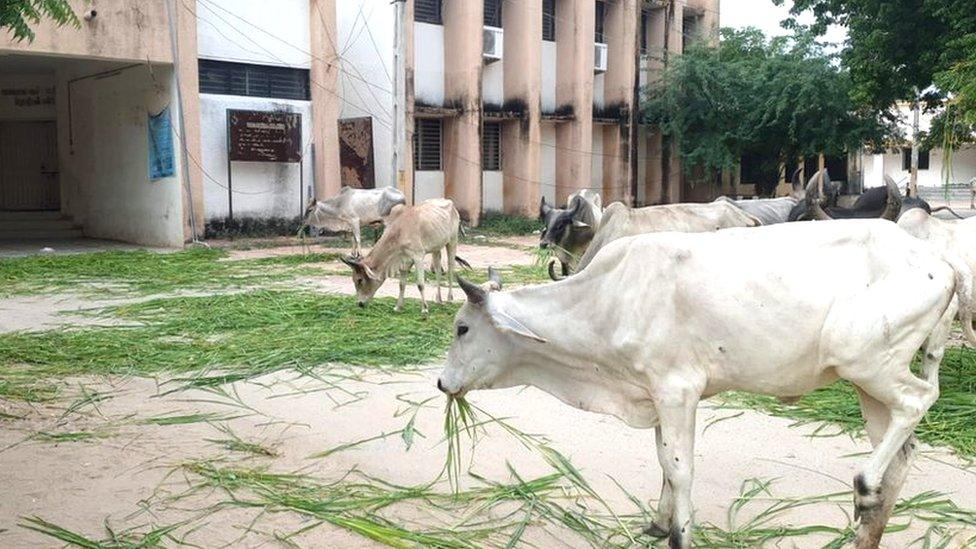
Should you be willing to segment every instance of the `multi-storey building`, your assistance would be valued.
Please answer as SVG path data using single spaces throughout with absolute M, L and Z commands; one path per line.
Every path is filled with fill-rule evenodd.
M 173 247 L 200 236 L 207 221 L 230 217 L 296 217 L 311 196 L 332 197 L 342 185 L 369 186 L 399 185 L 413 202 L 442 195 L 454 199 L 465 220 L 475 224 L 486 210 L 535 216 L 541 196 L 558 203 L 580 188 L 597 189 L 610 199 L 649 204 L 697 198 L 684 183 L 683 171 L 653 128 L 641 125 L 638 109 L 641 90 L 692 39 L 716 40 L 719 0 L 401 0 L 392 4 L 385 0 L 170 0 L 78 0 L 79 27 L 40 24 L 34 42 L 0 41 L 0 239 L 8 228 L 21 235 L 74 234 Z M 233 132 L 248 118 L 240 113 L 275 113 L 276 118 L 249 126 L 266 129 L 283 125 L 295 130 L 288 155 L 271 154 Z M 407 138 L 396 147 L 395 128 L 405 126 Z M 398 37 L 397 7 L 405 12 Z
M 406 175 L 399 183 L 416 200 L 445 195 L 454 199 L 466 220 L 476 219 L 484 210 L 534 216 L 541 196 L 558 203 L 580 188 L 602 191 L 606 200 L 628 200 L 642 204 L 680 201 L 685 196 L 682 171 L 671 155 L 663 154 L 661 135 L 640 124 L 639 101 L 642 86 L 656 77 L 669 56 L 679 54 L 691 39 L 717 40 L 719 0 L 406 0 L 406 99 L 410 139 Z M 384 9 L 364 0 L 340 3 L 338 19 L 342 58 L 343 117 L 371 117 L 389 122 L 393 111 L 394 7 Z M 388 152 L 393 149 L 392 133 L 377 134 L 377 181 L 388 184 L 398 180 Z

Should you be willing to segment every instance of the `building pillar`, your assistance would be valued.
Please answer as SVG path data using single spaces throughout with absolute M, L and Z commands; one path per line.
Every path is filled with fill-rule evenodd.
M 666 172 L 665 193 L 665 200 L 669 203 L 677 203 L 683 200 L 684 168 L 679 156 L 677 143 L 672 139 L 667 139 L 664 143 L 670 143 L 670 148 L 666 156 L 668 164 Z M 671 20 L 667 26 L 668 30 L 668 56 L 679 55 L 683 52 L 683 4 L 674 1 L 672 5 Z M 666 58 L 665 63 L 669 62 Z
M 663 194 L 662 135 L 659 130 L 648 131 L 645 156 L 646 154 L 645 193 L 645 205 L 657 205 L 663 203 Z
M 340 64 L 336 43 L 337 34 L 335 0 L 309 0 L 311 57 L 312 136 L 314 149 L 314 194 L 317 199 L 324 199 L 336 195 L 341 189 L 338 125 L 338 121 L 341 110 L 340 95 L 338 91 L 338 79 Z
M 557 68 L 556 91 L 557 112 L 571 112 L 574 119 L 556 125 L 556 201 L 561 204 L 566 202 L 569 195 L 580 189 L 589 188 L 592 177 L 592 155 L 595 28 L 595 0 L 556 0 L 556 16 Z
M 640 20 L 638 0 L 614 0 L 607 3 L 606 26 L 606 35 L 608 43 L 608 67 L 605 77 L 605 104 L 618 113 L 619 123 L 603 127 L 603 190 L 605 203 L 617 201 L 633 204 L 632 182 L 636 175 L 633 163 L 632 147 L 637 140 L 635 109 L 635 96 L 639 41 L 638 24 Z
M 184 241 L 189 242 L 204 236 L 205 226 L 201 133 L 201 116 L 198 60 L 196 0 L 182 2 L 174 2 L 175 8 L 177 43 L 175 64 L 179 71 L 179 92 L 182 99 L 181 114 L 184 123 L 182 143 L 190 160 L 183 173 L 189 175 L 189 181 L 184 183 L 183 198 L 184 220 Z M 192 214 L 193 223 L 189 222 Z M 195 226 L 196 234 L 192 233 Z
M 443 4 L 444 44 L 445 106 L 457 107 L 461 113 L 444 120 L 443 133 L 443 142 L 445 189 L 446 196 L 454 201 L 462 219 L 473 225 L 478 225 L 482 211 L 482 184 L 481 143 L 483 24 L 483 0 L 445 0 Z
M 521 120 L 504 122 L 502 126 L 503 190 L 504 210 L 506 214 L 533 217 L 537 214 L 541 195 L 540 167 L 541 115 L 542 0 L 522 0 L 518 2 L 505 2 L 503 13 L 504 43 L 504 93 L 506 105 L 513 111 L 516 105 L 522 114 Z
M 403 2 L 404 8 L 404 19 L 403 30 L 405 75 L 403 84 L 405 88 L 405 115 L 404 119 L 406 138 L 401 150 L 403 171 L 396 174 L 396 187 L 404 193 L 407 204 L 414 204 L 414 153 L 413 138 L 415 131 L 415 71 L 414 12 L 415 0 L 406 0 Z

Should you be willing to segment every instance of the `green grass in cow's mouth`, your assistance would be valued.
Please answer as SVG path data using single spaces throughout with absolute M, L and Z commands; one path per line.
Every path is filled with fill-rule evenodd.
M 94 295 L 134 294 L 139 295 L 163 294 L 181 291 L 201 291 L 231 288 L 242 288 L 295 278 L 309 273 L 308 265 L 339 260 L 339 255 L 324 253 L 296 254 L 256 259 L 229 260 L 227 251 L 215 249 L 194 248 L 169 254 L 145 251 L 128 251 L 67 255 L 42 255 L 0 260 L 0 296 L 29 295 L 58 291 Z
M 937 446 L 948 446 L 964 457 L 971 458 L 976 457 L 976 422 L 972 421 L 976 413 L 976 351 L 966 348 L 948 347 L 940 369 L 940 397 L 915 429 L 920 441 Z M 777 416 L 795 419 L 798 424 L 816 424 L 816 434 L 823 436 L 838 434 L 862 434 L 864 425 L 856 393 L 848 382 L 839 382 L 809 394 L 795 404 L 785 404 L 774 398 L 743 393 L 730 394 L 722 397 L 723 406 L 733 408 L 755 408 Z
M 419 303 L 410 299 L 403 314 L 393 314 L 393 299 L 377 299 L 365 309 L 358 309 L 354 298 L 297 291 L 258 291 L 234 294 L 160 299 L 98 310 L 93 313 L 128 325 L 0 334 L 0 399 L 41 401 L 55 396 L 59 380 L 78 375 L 174 376 L 186 386 L 207 387 L 250 378 L 286 368 L 303 371 L 329 363 L 417 371 L 443 355 L 451 339 L 451 324 L 458 304 L 432 305 L 429 318 L 420 317 Z

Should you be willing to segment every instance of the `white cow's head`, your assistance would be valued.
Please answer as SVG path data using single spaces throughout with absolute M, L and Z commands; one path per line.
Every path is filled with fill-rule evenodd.
M 363 258 L 358 256 L 349 256 L 341 259 L 345 264 L 352 268 L 353 272 L 352 276 L 357 296 L 357 302 L 360 307 L 365 307 L 385 281 L 384 273 L 376 273 L 370 266 L 365 263 Z
M 467 301 L 457 313 L 454 325 L 455 339 L 449 350 L 446 365 L 437 382 L 438 389 L 450 395 L 462 396 L 470 390 L 500 388 L 512 385 L 512 369 L 518 367 L 525 344 L 538 345 L 547 342 L 517 320 L 499 309 L 492 299 L 492 293 L 501 289 L 501 281 L 495 269 L 490 269 L 489 282 L 480 287 L 459 277 L 457 281 L 467 296 Z

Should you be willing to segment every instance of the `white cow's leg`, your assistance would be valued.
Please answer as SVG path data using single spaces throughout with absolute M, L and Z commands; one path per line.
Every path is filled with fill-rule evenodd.
M 657 510 L 657 516 L 653 523 L 645 530 L 645 534 L 655 537 L 662 538 L 669 536 L 672 522 L 671 523 L 674 505 L 671 484 L 664 471 L 662 471 L 662 487 Z M 662 431 L 660 425 L 655 430 L 656 446 L 658 458 L 662 464 L 666 461 L 664 450 Z
M 656 402 L 657 410 L 660 418 L 661 446 L 659 457 L 665 480 L 670 486 L 672 504 L 669 537 L 669 547 L 676 549 L 686 549 L 691 547 L 693 519 L 692 494 L 695 424 L 696 409 L 700 396 L 687 389 L 669 388 L 666 394 Z
M 409 270 L 402 270 L 399 274 L 399 293 L 397 303 L 395 307 L 395 312 L 402 312 L 404 303 L 404 299 L 405 291 L 409 274 Z
M 361 245 L 361 229 L 358 218 L 350 222 L 350 226 L 354 242 L 353 255 L 358 256 L 362 256 Z
M 426 316 L 429 312 L 428 305 L 425 296 L 425 265 L 422 257 L 414 259 L 414 265 L 416 270 L 417 280 L 417 286 L 420 292 L 422 308 L 422 313 Z
M 925 413 L 938 397 L 938 387 L 918 378 L 906 366 L 895 375 L 878 375 L 868 379 L 861 379 L 854 382 L 865 395 L 862 399 L 862 409 L 867 417 L 874 418 L 873 438 L 878 440 L 872 454 L 854 481 L 855 514 L 860 518 L 854 546 L 859 549 L 876 548 L 880 542 L 891 508 L 894 504 L 915 452 L 914 429 Z M 886 410 L 888 421 L 882 436 L 877 436 Z
M 432 253 L 432 262 L 431 266 L 436 282 L 436 300 L 438 304 L 442 304 L 441 282 L 442 276 L 441 253 L 439 250 Z
M 875 546 L 879 542 L 901 489 L 906 479 L 916 454 L 916 437 L 911 435 L 889 465 L 883 476 L 880 493 L 881 503 L 872 516 L 865 516 L 862 520 L 863 527 L 859 530 L 860 546 Z M 891 411 L 883 404 L 856 387 L 860 400 L 862 415 L 865 421 L 866 431 L 873 447 L 877 447 L 882 441 L 890 423 Z M 859 519 L 862 511 L 855 509 Z

